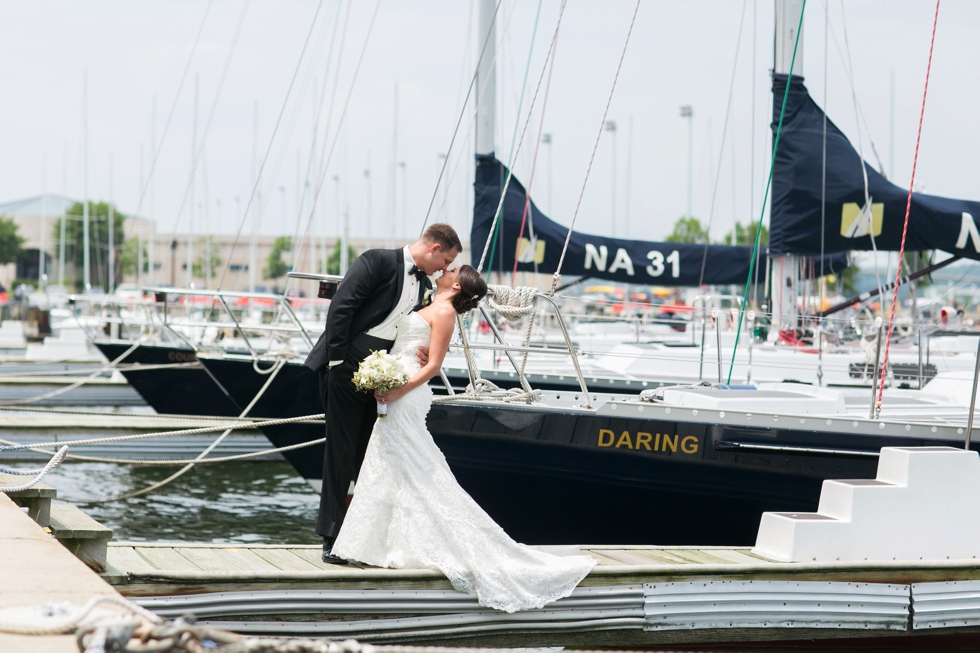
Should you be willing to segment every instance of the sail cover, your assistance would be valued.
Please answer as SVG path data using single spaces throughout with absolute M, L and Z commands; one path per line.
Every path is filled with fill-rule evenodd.
M 793 75 L 773 172 L 770 229 L 770 253 L 775 254 L 815 255 L 821 253 L 821 205 L 824 113 L 810 97 L 802 77 Z M 863 161 L 843 133 L 828 119 L 826 123 L 826 197 L 823 251 L 872 250 L 872 235 L 877 250 L 899 251 L 909 190 L 895 185 Z M 980 260 L 980 233 L 974 218 L 980 219 L 980 203 L 913 193 L 906 245 L 908 251 L 936 249 Z M 788 75 L 776 73 L 773 77 L 773 131 L 775 135 Z M 866 206 L 864 185 L 861 169 L 862 162 L 867 172 L 870 207 Z
M 646 285 L 683 286 L 744 284 L 748 275 L 752 252 L 751 246 L 708 245 L 705 258 L 705 245 L 620 239 L 573 232 L 562 268 L 562 274 Z M 483 271 L 513 272 L 516 257 L 518 271 L 553 273 L 557 268 L 568 229 L 543 215 L 531 200 L 522 236 L 521 228 L 526 196 L 524 186 L 514 176 L 509 182 L 496 240 L 491 242 Z M 483 252 L 499 204 L 501 188 L 506 180 L 507 168 L 492 155 L 477 155 L 474 212 L 471 233 L 472 261 L 476 266 Z M 848 266 L 846 254 L 826 256 L 823 269 L 828 274 Z M 766 253 L 764 247 L 760 252 L 756 266 L 758 282 L 765 279 Z

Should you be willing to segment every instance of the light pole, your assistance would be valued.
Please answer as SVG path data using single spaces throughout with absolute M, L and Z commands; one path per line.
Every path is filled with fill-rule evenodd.
M 691 217 L 692 213 L 692 192 L 693 170 L 693 108 L 689 105 L 685 105 L 680 108 L 680 117 L 688 119 L 688 164 L 687 187 L 687 217 Z
M 611 234 L 614 238 L 616 234 L 616 161 L 617 157 L 616 142 L 616 125 L 615 121 L 607 121 L 605 124 L 605 130 L 611 133 L 612 142 L 611 159 Z
M 548 213 L 551 217 L 553 209 L 552 198 L 553 198 L 552 191 L 552 134 L 546 133 L 542 135 L 541 143 L 548 146 L 548 190 L 547 194 L 548 202 Z

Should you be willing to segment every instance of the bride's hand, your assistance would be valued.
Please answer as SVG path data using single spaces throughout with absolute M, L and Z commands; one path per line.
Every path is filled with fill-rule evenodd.
M 402 386 L 383 393 L 375 392 L 375 399 L 380 403 L 389 403 L 403 396 L 407 391 L 406 386 Z

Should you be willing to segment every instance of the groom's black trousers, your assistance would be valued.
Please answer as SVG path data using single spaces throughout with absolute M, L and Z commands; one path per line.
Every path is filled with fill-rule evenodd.
M 377 415 L 377 403 L 371 393 L 357 391 L 353 383 L 353 375 L 361 361 L 373 351 L 391 349 L 392 341 L 361 334 L 350 342 L 347 359 L 343 363 L 319 371 L 320 392 L 326 415 L 326 437 L 323 466 L 323 480 L 319 512 L 315 532 L 324 538 L 335 538 L 339 532 L 347 511 L 346 499 L 351 481 L 357 478 Z

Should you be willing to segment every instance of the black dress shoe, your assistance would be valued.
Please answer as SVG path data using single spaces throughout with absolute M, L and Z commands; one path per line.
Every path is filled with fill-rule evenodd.
M 337 565 L 345 565 L 349 564 L 347 560 L 344 559 L 332 554 L 333 541 L 324 540 L 322 551 L 322 561 L 325 563 Z

